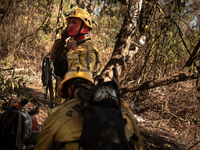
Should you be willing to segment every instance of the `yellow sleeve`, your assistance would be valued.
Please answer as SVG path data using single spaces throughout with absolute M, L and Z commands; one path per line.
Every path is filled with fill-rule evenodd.
M 52 116 L 48 116 L 48 117 L 45 122 L 42 129 L 41 133 L 38 134 L 36 138 L 37 142 L 34 148 L 34 150 L 49 150 L 53 149 L 54 145 L 54 133 L 55 135 L 54 131 L 56 131 L 51 128 L 53 128 L 52 125 L 54 121 L 54 117 Z
M 95 51 L 93 50 L 89 50 L 89 61 L 90 71 L 93 71 L 91 72 L 95 71 L 96 59 Z M 87 60 L 86 62 L 87 56 L 87 51 L 86 53 L 81 55 L 80 60 L 80 61 L 81 66 L 85 66 L 83 67 L 87 68 Z
M 125 117 L 127 119 L 127 123 L 125 127 L 125 130 L 128 141 L 132 135 L 129 134 L 132 133 L 130 134 L 134 133 L 138 138 L 138 141 L 134 141 L 135 149 L 138 150 L 145 150 L 143 141 L 139 131 L 138 124 L 138 122 L 136 118 L 135 118 L 133 113 L 129 106 L 126 102 L 122 102 L 122 106 L 124 110 L 122 113 L 124 118 Z
M 75 99 L 68 101 L 61 105 L 52 109 L 43 126 L 41 133 L 38 134 L 36 138 L 37 142 L 35 147 L 34 150 L 55 150 L 60 142 L 64 142 L 77 141 L 80 137 L 82 129 L 82 127 L 83 117 L 79 117 L 79 111 L 78 111 L 80 100 L 79 98 L 75 98 Z M 78 142 L 75 147 L 78 147 Z

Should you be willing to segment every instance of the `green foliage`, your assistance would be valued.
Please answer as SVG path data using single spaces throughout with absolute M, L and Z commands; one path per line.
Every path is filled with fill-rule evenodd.
M 192 27 L 191 22 L 197 15 L 197 0 L 161 0 L 155 1 L 143 1 L 142 10 L 138 19 L 138 25 L 135 30 L 131 43 L 133 46 L 137 44 L 142 34 L 148 37 L 148 46 L 142 48 L 130 61 L 125 63 L 129 68 L 128 71 L 135 67 L 137 71 L 132 70 L 139 76 L 143 76 L 145 80 L 159 77 L 171 74 L 172 72 L 180 69 L 188 58 L 194 47 L 199 37 L 199 29 L 197 25 L 196 29 Z M 34 1 L 20 1 L 14 5 L 13 1 L 9 6 L 6 0 L 4 0 L 0 12 L 4 12 L 8 6 L 7 14 L 2 21 L 0 29 L 0 39 L 2 44 L 0 46 L 3 50 L 2 56 L 14 55 L 14 60 L 24 59 L 30 61 L 40 68 L 40 64 L 35 62 L 41 62 L 44 55 L 49 52 L 56 38 L 60 38 L 60 34 L 66 26 L 66 22 L 64 13 L 68 12 L 74 7 L 76 7 L 75 0 L 63 1 L 63 5 L 62 12 L 59 12 L 60 8 L 60 0 Z M 109 61 L 116 43 L 117 37 L 123 23 L 126 6 L 121 3 L 124 1 L 118 0 L 113 1 L 109 0 L 104 0 L 92 1 L 86 0 L 87 10 L 92 14 L 92 18 L 94 21 L 92 33 L 91 37 L 95 44 L 101 55 L 102 67 Z M 6 65 L 12 65 L 13 62 L 5 60 L 8 64 Z M 187 49 L 183 43 L 183 40 L 186 42 Z M 60 17 L 57 16 L 61 13 Z
M 32 84 L 26 80 L 29 80 L 19 76 L 15 76 L 15 70 L 12 71 L 12 75 L 10 75 L 6 73 L 4 73 L 6 72 L 2 70 L 4 69 L 1 69 L 0 74 L 0 93 L 1 97 L 4 97 L 9 95 L 12 96 L 13 94 L 17 94 L 19 96 L 24 96 L 23 92 L 22 94 L 20 90 L 21 89 L 23 89 L 26 93 L 26 84 Z M 22 84 L 22 88 L 21 86 L 20 84 Z
M 120 31 L 120 30 L 122 23 L 122 16 L 118 15 L 119 13 L 120 15 L 121 7 L 123 5 L 117 4 L 114 5 L 110 0 L 107 4 L 106 2 L 106 6 L 103 6 L 101 11 L 93 17 L 95 24 L 92 26 L 94 27 L 92 31 L 93 36 L 93 40 L 97 46 L 101 54 L 100 56 L 101 56 L 102 65 L 104 66 L 109 60 L 109 58 L 110 58 L 114 48 L 116 40 L 117 40 L 116 36 Z
M 0 8 L 0 14 L 5 14 L 6 10 L 5 12 L 5 9 Z
M 143 80 L 155 79 L 161 77 L 169 75 L 178 71 L 182 68 L 192 52 L 196 43 L 198 39 L 195 35 L 199 35 L 199 31 L 194 29 L 190 24 L 194 18 L 196 11 L 194 5 L 195 1 L 182 1 L 178 0 L 172 1 L 174 0 L 164 1 L 156 1 L 152 2 L 148 1 L 143 3 L 142 10 L 140 15 L 138 27 L 137 27 L 135 36 L 133 38 L 133 42 L 135 39 L 136 43 L 139 37 L 144 34 L 147 34 L 149 38 L 148 46 L 144 52 L 140 52 L 140 57 L 137 59 L 136 57 L 134 58 L 136 62 L 141 62 L 141 59 L 145 60 L 141 66 L 143 65 L 140 76 L 143 76 Z
M 47 22 L 48 23 L 45 23 L 42 27 L 43 32 L 46 34 L 49 34 L 54 30 L 50 27 L 51 23 L 49 19 Z

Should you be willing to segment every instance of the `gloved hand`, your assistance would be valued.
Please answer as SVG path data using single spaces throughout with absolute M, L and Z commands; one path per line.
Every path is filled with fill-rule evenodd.
M 68 51 L 76 50 L 77 42 L 74 38 L 75 37 L 71 37 L 67 42 L 67 48 L 70 50 Z
M 69 37 L 68 34 L 67 27 L 62 31 L 61 36 L 61 42 L 65 44 L 65 40 Z

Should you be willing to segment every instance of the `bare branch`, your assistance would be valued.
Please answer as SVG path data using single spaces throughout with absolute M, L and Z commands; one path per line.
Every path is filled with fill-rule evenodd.
M 199 50 L 200 44 L 200 39 L 197 44 L 194 49 L 194 50 L 190 56 L 190 57 L 186 63 L 185 64 L 183 68 L 181 69 L 187 71 L 188 71 L 192 64 L 198 57 L 200 54 L 200 48 Z
M 171 76 L 165 77 L 158 79 L 150 81 L 148 81 L 142 84 L 132 85 L 128 85 L 120 87 L 120 92 L 124 94 L 125 93 L 129 92 L 138 91 L 146 90 L 152 88 L 159 87 L 157 86 L 162 86 L 170 84 L 188 80 L 197 79 L 198 77 L 197 75 L 187 76 L 186 74 L 189 69 L 194 61 L 200 53 L 199 54 L 200 41 L 200 39 L 195 47 L 193 52 L 181 71 L 176 74 L 175 74 Z
M 142 84 L 133 85 L 129 85 L 120 87 L 120 93 L 123 94 L 128 92 L 139 91 L 145 90 L 153 88 L 160 86 L 168 85 L 169 84 L 176 83 L 182 81 L 190 80 L 193 79 L 197 79 L 197 75 L 187 76 L 186 77 L 185 73 L 181 72 L 177 74 L 171 76 L 165 77 L 158 79 L 150 81 L 148 81 Z
M 55 37 L 59 32 L 60 25 L 59 21 L 61 17 L 63 6 L 63 0 L 61 0 L 60 3 L 58 14 L 56 28 L 57 26 L 56 30 L 56 34 Z
M 84 9 L 86 8 L 85 4 L 83 0 L 76 0 L 77 5 L 81 8 Z
M 7 55 L 2 58 L 3 59 L 7 57 L 8 57 L 9 60 L 9 57 L 13 55 L 17 50 L 18 48 L 26 38 L 27 38 L 34 35 L 35 34 L 41 29 L 44 24 L 49 18 L 49 13 L 52 9 L 51 6 L 49 6 L 49 10 L 47 12 L 43 21 L 39 27 L 38 26 L 37 30 L 24 37 L 20 40 L 16 46 L 14 51 L 11 53 L 11 52 Z

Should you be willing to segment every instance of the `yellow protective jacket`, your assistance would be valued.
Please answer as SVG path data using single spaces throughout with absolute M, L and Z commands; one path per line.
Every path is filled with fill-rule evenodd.
M 99 59 L 97 58 L 98 56 L 98 51 L 94 45 L 90 38 L 87 38 L 82 41 L 78 42 L 77 45 L 76 50 L 69 51 L 66 55 L 68 60 L 68 70 L 73 69 L 79 66 L 82 68 L 87 69 L 87 60 L 86 62 L 87 56 L 87 50 L 89 53 L 89 61 L 90 71 L 95 72 L 96 63 L 97 63 Z M 54 44 L 50 53 L 51 60 L 54 60 L 55 56 L 61 56 L 66 50 L 66 48 L 61 43 L 61 39 L 57 39 L 54 43 Z
M 90 64 L 89 62 L 91 72 L 96 72 L 96 66 L 99 61 L 98 51 L 94 45 L 90 38 L 86 38 L 86 39 L 77 43 L 77 45 L 76 50 L 69 51 L 66 55 L 68 60 L 68 70 L 73 69 L 77 67 L 81 67 L 82 68 L 87 69 L 87 60 L 86 62 L 87 56 L 87 51 L 89 52 Z M 67 49 L 65 46 L 65 44 L 61 44 L 61 39 L 57 39 L 54 43 L 50 53 L 51 62 L 52 61 L 54 60 L 56 56 L 59 57 L 63 55 L 67 50 Z M 56 100 L 55 100 L 57 104 L 59 104 L 63 102 L 63 98 L 59 96 L 57 96 Z M 60 83 L 62 80 L 61 78 Z
M 55 107 L 49 115 L 45 122 L 41 132 L 37 137 L 37 143 L 34 149 L 35 150 L 55 150 L 61 141 L 62 142 L 70 142 L 66 144 L 65 145 L 65 150 L 78 150 L 79 146 L 78 142 L 73 142 L 79 140 L 81 133 L 82 129 L 83 117 L 80 117 L 78 113 L 79 108 L 80 100 L 79 98 L 75 98 L 62 104 L 61 106 Z M 144 149 L 143 142 L 138 129 L 138 123 L 127 103 L 123 102 L 122 103 L 122 109 L 123 117 L 127 119 L 127 123 L 125 126 L 125 131 L 128 141 L 134 132 L 139 139 L 137 142 L 135 140 L 135 150 L 142 150 Z

